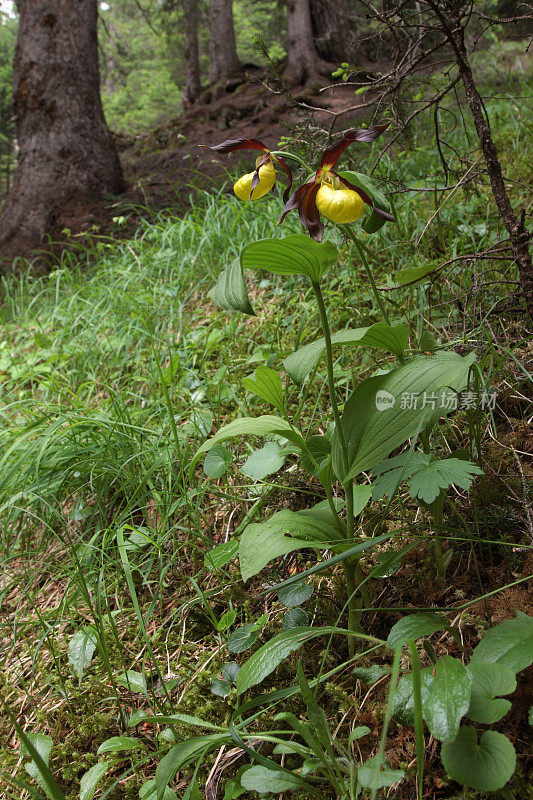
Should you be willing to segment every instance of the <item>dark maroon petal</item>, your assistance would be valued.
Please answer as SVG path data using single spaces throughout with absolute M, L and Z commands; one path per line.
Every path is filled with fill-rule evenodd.
M 307 185 L 308 187 L 298 207 L 300 219 L 303 225 L 308 231 L 311 237 L 320 243 L 324 232 L 324 226 L 320 221 L 318 209 L 316 203 L 316 196 L 321 184 L 317 181 Z
M 351 144 L 356 141 L 367 142 L 372 142 L 377 138 L 388 128 L 390 123 L 383 125 L 375 125 L 362 129 L 358 129 L 348 134 L 338 141 L 333 143 L 324 151 L 320 165 L 320 167 L 330 167 L 334 166 L 343 151 Z
M 273 155 L 272 157 L 275 163 L 279 164 L 279 165 L 284 171 L 288 177 L 288 184 L 283 194 L 283 199 L 286 204 L 289 197 L 292 184 L 292 173 L 290 168 L 286 162 L 282 158 Z
M 270 150 L 263 143 L 256 139 L 251 139 L 242 137 L 240 138 L 226 140 L 219 144 L 214 146 L 202 145 L 198 145 L 201 147 L 207 148 L 219 153 L 224 154 L 239 150 L 253 149 L 267 152 Z
M 271 158 L 270 153 L 267 153 L 260 161 L 255 168 L 254 173 L 252 178 L 250 194 L 249 199 L 251 199 L 254 190 L 259 183 L 260 179 L 259 172 L 260 167 L 267 163 L 271 162 Z
M 287 201 L 282 214 L 278 221 L 278 224 L 282 223 L 290 211 L 300 207 L 303 196 L 310 186 L 314 186 L 315 181 L 310 182 L 302 185 L 293 193 Z
M 371 198 L 364 190 L 332 171 L 332 174 L 336 176 L 343 185 L 359 194 L 363 201 L 372 208 L 375 213 L 382 218 L 389 221 L 395 222 L 395 218 L 388 212 L 375 206 Z

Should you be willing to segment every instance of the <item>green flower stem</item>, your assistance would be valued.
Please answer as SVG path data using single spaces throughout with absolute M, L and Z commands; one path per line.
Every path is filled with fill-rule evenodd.
M 390 325 L 390 319 L 387 311 L 378 290 L 374 279 L 373 274 L 365 254 L 364 249 L 355 235 L 349 226 L 345 224 L 344 229 L 346 234 L 354 244 L 360 256 L 364 268 L 366 272 L 375 298 L 382 315 L 385 322 Z M 403 355 L 397 357 L 401 364 L 406 363 Z
M 292 153 L 284 151 L 271 151 L 271 154 L 275 156 L 279 156 L 283 158 L 287 158 L 292 159 L 298 162 L 308 173 L 312 172 L 312 169 L 298 156 Z
M 328 386 L 334 419 L 343 457 L 343 463 L 345 474 L 349 472 L 349 458 L 347 445 L 341 423 L 341 418 L 336 398 L 334 376 L 331 334 L 320 283 L 312 281 L 312 286 L 317 302 L 324 336 L 326 357 Z M 360 607 L 356 595 L 357 585 L 356 572 L 358 568 L 358 559 L 349 559 L 343 562 L 345 572 L 349 602 L 348 606 L 349 612 L 348 626 L 349 630 L 356 632 L 360 631 Z M 346 536 L 349 540 L 354 538 L 355 530 L 355 523 L 353 497 L 353 480 L 347 480 L 343 485 L 346 501 Z M 348 643 L 350 656 L 355 653 L 355 641 L 353 637 L 349 637 Z
M 431 512 L 433 517 L 434 529 L 434 542 L 436 569 L 438 578 L 444 578 L 445 573 L 442 546 L 442 541 L 441 537 L 443 518 L 444 492 L 441 492 L 440 496 L 431 504 Z

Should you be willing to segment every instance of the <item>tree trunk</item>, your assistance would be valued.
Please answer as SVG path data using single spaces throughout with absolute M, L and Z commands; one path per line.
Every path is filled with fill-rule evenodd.
M 514 259 L 518 267 L 522 291 L 529 314 L 533 314 L 533 268 L 529 245 L 529 236 L 524 223 L 524 214 L 518 216 L 513 209 L 507 192 L 497 149 L 494 143 L 488 118 L 474 79 L 464 40 L 464 27 L 459 17 L 453 18 L 446 16 L 437 0 L 427 0 L 429 5 L 439 18 L 443 29 L 453 49 L 465 91 L 466 97 L 480 143 L 495 202 L 510 239 Z
M 210 16 L 209 20 L 210 34 L 209 53 L 210 57 L 209 74 L 210 83 L 215 83 L 240 72 L 240 63 L 237 55 L 233 21 L 232 0 L 210 0 Z
M 302 85 L 311 79 L 317 78 L 323 65 L 316 50 L 313 33 L 309 0 L 286 0 L 287 16 L 287 61 L 284 73 L 284 79 L 289 86 Z
M 310 0 L 311 21 L 315 44 L 319 56 L 328 62 L 338 64 L 350 60 L 348 52 L 356 40 L 356 31 L 355 4 L 349 0 Z
M 198 34 L 198 0 L 185 0 L 184 8 L 185 16 L 184 24 L 185 30 L 185 48 L 184 52 L 185 70 L 185 81 L 184 98 L 185 104 L 190 104 L 195 102 L 199 95 L 201 87 L 199 61 Z
M 105 122 L 100 97 L 97 34 L 97 0 L 19 0 L 20 21 L 14 63 L 13 94 L 16 134 L 19 148 L 18 165 L 6 204 L 0 216 L 0 257 L 8 258 L 42 244 L 43 237 L 59 223 L 62 211 L 70 205 L 89 202 L 125 188 L 115 144 Z

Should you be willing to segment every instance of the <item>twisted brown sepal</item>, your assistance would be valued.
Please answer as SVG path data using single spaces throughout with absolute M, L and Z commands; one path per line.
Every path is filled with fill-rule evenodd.
M 369 205 L 378 216 L 388 221 L 394 222 L 396 221 L 393 215 L 386 211 L 375 206 L 370 196 L 361 188 L 342 177 L 332 170 L 332 174 L 336 176 L 343 185 L 355 192 L 361 197 L 365 204 Z
M 289 166 L 285 161 L 285 160 L 278 156 L 272 155 L 274 162 L 280 166 L 288 177 L 288 184 L 284 191 L 283 196 L 283 201 L 286 203 L 290 195 L 290 191 L 292 186 L 292 174 L 291 170 Z
M 306 228 L 313 239 L 320 242 L 324 232 L 324 226 L 320 221 L 318 209 L 316 203 L 316 196 L 321 184 L 319 181 L 313 180 L 299 187 L 287 201 L 283 212 L 278 222 L 278 224 L 284 221 L 285 217 L 291 210 L 298 209 L 299 215 L 302 225 Z
M 333 167 L 344 150 L 351 144 L 357 141 L 370 143 L 376 139 L 389 127 L 390 123 L 382 125 L 373 125 L 367 128 L 359 129 L 347 134 L 341 139 L 331 144 L 324 152 L 321 160 L 320 167 L 322 169 Z
M 219 153 L 224 154 L 239 150 L 251 149 L 260 150 L 265 152 L 269 152 L 269 148 L 257 139 L 250 139 L 243 137 L 235 139 L 228 139 L 217 145 L 212 146 L 206 145 L 199 145 L 199 147 L 207 148 Z

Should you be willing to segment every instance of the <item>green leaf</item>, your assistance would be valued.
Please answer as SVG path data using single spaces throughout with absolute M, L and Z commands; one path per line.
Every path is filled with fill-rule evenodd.
M 344 482 L 350 478 L 355 478 L 362 472 L 373 468 L 389 456 L 391 452 L 427 426 L 451 410 L 440 406 L 439 390 L 456 391 L 463 389 L 467 382 L 469 370 L 475 359 L 475 354 L 463 357 L 451 352 L 417 357 L 406 364 L 383 375 L 367 379 L 360 384 L 347 401 L 341 420 L 348 451 L 348 473 L 344 467 L 343 453 L 337 431 L 334 435 L 332 451 L 333 466 L 338 478 Z M 419 397 L 416 408 L 408 408 L 410 395 Z M 434 409 L 432 405 L 434 395 L 436 399 Z
M 289 608 L 282 621 L 282 630 L 286 631 L 305 626 L 308 626 L 309 622 L 307 613 L 301 607 Z
M 80 800 L 92 800 L 98 784 L 112 765 L 113 762 L 105 761 L 93 765 L 82 777 L 80 783 Z
M 507 695 L 515 691 L 517 684 L 515 674 L 512 670 L 497 663 L 489 663 L 473 662 L 466 667 L 473 676 L 473 681 L 469 708 L 466 716 L 473 721 L 485 724 L 492 724 L 502 718 L 510 710 L 512 705 L 509 700 L 499 699 L 499 695 Z
M 104 741 L 99 747 L 97 751 L 97 755 L 140 749 L 146 749 L 146 746 L 138 739 L 134 737 L 122 736 L 115 736 Z
M 249 455 L 244 464 L 240 467 L 240 471 L 246 476 L 254 480 L 262 480 L 268 476 L 277 472 L 282 468 L 285 462 L 286 458 L 280 446 L 277 442 L 268 442 L 261 448 L 254 451 Z
M 143 675 L 136 671 L 128 670 L 116 679 L 116 683 L 120 686 L 129 690 L 142 693 L 146 695 L 147 691 L 146 681 Z
M 530 706 L 528 714 L 528 721 L 529 725 L 533 727 L 533 705 L 531 706 Z
M 314 589 L 312 585 L 304 583 L 303 581 L 298 581 L 280 589 L 278 593 L 278 601 L 289 608 L 300 606 L 312 596 Z
M 340 331 L 332 335 L 332 345 L 339 345 L 376 347 L 393 353 L 398 356 L 402 356 L 408 341 L 409 330 L 407 325 L 400 325 L 393 327 L 385 323 L 381 322 L 368 327 Z M 325 350 L 325 340 L 323 337 L 304 346 L 284 359 L 283 363 L 288 374 L 299 386 L 307 376 L 316 366 Z
M 388 200 L 372 179 L 365 175 L 354 171 L 339 171 L 340 176 L 362 189 L 370 196 L 375 206 L 392 214 L 392 209 Z M 371 234 L 377 232 L 387 221 L 380 217 L 373 210 L 368 217 L 362 224 L 362 228 L 366 233 Z
M 402 725 L 409 726 L 414 724 L 414 700 L 413 677 L 412 672 L 402 676 L 396 688 L 393 699 L 392 706 L 392 715 L 395 720 Z M 433 680 L 433 667 L 428 667 L 420 670 L 421 682 L 421 692 L 422 708 L 428 698 Z
M 309 627 L 301 627 L 286 631 L 276 635 L 254 653 L 241 668 L 237 680 L 237 692 L 241 694 L 260 682 L 272 672 L 284 658 L 297 649 L 306 641 L 319 636 L 342 632 L 343 629 L 332 626 L 323 626 L 319 628 Z
M 391 630 L 387 639 L 387 645 L 391 650 L 395 650 L 398 646 L 406 644 L 409 640 L 414 641 L 419 638 L 430 635 L 437 631 L 445 629 L 451 632 L 451 628 L 445 618 L 435 614 L 415 614 L 405 616 L 396 623 Z
M 533 661 L 533 618 L 518 610 L 515 619 L 507 620 L 497 626 L 486 631 L 482 639 L 474 650 L 471 662 L 482 662 L 497 663 L 512 670 L 515 674 L 528 667 Z
M 211 448 L 207 453 L 204 462 L 203 468 L 206 475 L 211 478 L 216 479 L 220 477 L 226 472 L 232 461 L 233 456 L 221 443 Z
M 211 734 L 197 737 L 193 737 L 176 745 L 162 758 L 157 767 L 155 776 L 158 800 L 163 797 L 164 791 L 179 769 L 189 763 L 201 754 L 203 750 L 207 751 L 213 747 L 228 741 L 229 737 L 227 734 Z
M 423 702 L 423 713 L 429 729 L 433 736 L 440 741 L 449 742 L 454 740 L 459 730 L 460 721 L 469 709 L 472 676 L 463 664 L 457 659 L 445 655 L 437 663 L 434 668 L 434 678 L 430 688 L 429 695 Z
M 76 676 L 77 676 L 80 684 L 83 676 L 84 671 L 91 662 L 97 645 L 97 639 L 96 630 L 93 625 L 87 625 L 77 631 L 70 639 L 68 655 L 70 663 Z
M 483 474 L 483 470 L 473 463 L 455 458 L 450 458 L 433 461 L 423 466 L 412 475 L 410 494 L 413 499 L 417 498 L 430 505 L 439 495 L 441 490 L 447 489 L 449 486 L 456 485 L 463 489 L 468 490 L 475 476 Z
M 212 437 L 203 443 L 194 456 L 190 467 L 191 473 L 203 452 L 209 451 L 212 447 L 227 439 L 243 435 L 265 436 L 274 434 L 285 437 L 299 447 L 305 448 L 305 441 L 289 422 L 275 415 L 263 415 L 255 418 L 251 417 L 239 418 L 224 426 Z
M 219 569 L 227 564 L 237 555 L 239 547 L 239 541 L 235 539 L 220 544 L 211 550 L 205 553 L 204 560 L 205 567 L 212 570 Z
M 245 377 L 243 380 L 243 386 L 251 392 L 256 394 L 263 399 L 274 406 L 277 410 L 283 413 L 285 408 L 283 388 L 281 378 L 278 372 L 265 366 L 258 366 L 252 376 Z
M 243 652 L 256 642 L 263 624 L 254 623 L 248 623 L 240 626 L 231 633 L 227 641 L 227 646 L 229 651 L 237 654 Z
M 353 512 L 354 516 L 358 516 L 361 513 L 368 503 L 371 497 L 373 489 L 372 485 L 354 485 L 353 488 L 354 505 Z
M 495 791 L 503 787 L 510 779 L 515 771 L 516 763 L 516 755 L 513 745 L 503 734 L 490 730 L 483 733 L 478 743 L 476 730 L 469 726 L 461 726 L 456 740 L 442 745 L 441 756 L 443 765 L 446 771 L 451 778 L 468 787 L 485 792 Z
M 356 726 L 350 733 L 348 741 L 350 743 L 359 739 L 371 733 L 371 729 L 367 726 Z
M 47 735 L 38 733 L 28 733 L 27 737 L 47 767 L 48 767 L 51 753 L 53 745 L 53 741 L 51 737 Z M 49 798 L 54 796 L 47 786 L 47 782 L 36 762 L 33 760 L 25 765 L 25 769 L 29 776 L 35 780 L 44 790 Z M 25 755 L 29 755 L 28 750 L 23 746 L 23 751 Z
M 382 788 L 389 787 L 401 780 L 406 776 L 404 770 L 392 770 L 378 755 L 370 758 L 358 768 L 357 773 L 358 786 L 376 791 Z
M 213 679 L 211 683 L 211 689 L 212 693 L 223 698 L 229 695 L 231 690 L 231 686 L 229 682 L 225 680 L 217 679 Z
M 216 626 L 217 631 L 222 632 L 226 630 L 233 625 L 237 616 L 237 611 L 234 609 L 228 609 L 221 617 Z
M 299 513 L 288 510 L 284 510 L 274 514 L 268 521 L 261 523 L 253 523 L 247 526 L 241 537 L 239 548 L 239 557 L 242 577 L 244 581 L 257 574 L 271 561 L 281 556 L 302 548 L 317 548 L 324 549 L 326 544 L 331 537 L 331 528 L 316 520 Z M 332 537 L 337 538 L 334 531 Z
M 367 668 L 360 667 L 355 668 L 352 673 L 355 679 L 359 680 L 366 684 L 371 685 L 385 675 L 390 673 L 390 668 L 378 665 L 373 665 Z
M 150 779 L 142 785 L 139 791 L 139 796 L 140 800 L 158 800 L 157 795 L 156 779 Z M 163 796 L 163 800 L 178 800 L 176 793 L 171 788 L 167 786 L 164 791 Z
M 429 463 L 431 456 L 417 451 L 410 449 L 398 455 L 384 460 L 373 469 L 373 474 L 377 476 L 372 485 L 373 489 L 373 497 L 374 501 L 381 500 L 386 494 L 391 498 L 398 484 L 411 477 L 412 474 L 425 465 Z
M 216 286 L 208 293 L 209 298 L 217 305 L 223 309 L 229 311 L 237 311 L 251 316 L 255 316 L 255 312 L 249 300 L 248 293 L 239 257 L 237 258 L 219 275 Z
M 337 248 L 330 242 L 319 243 L 304 234 L 296 234 L 281 238 L 273 238 L 263 239 L 249 244 L 241 251 L 241 264 L 243 269 L 263 269 L 276 274 L 286 275 L 301 274 L 306 276 L 312 280 L 318 282 L 330 266 L 336 263 L 338 255 Z
M 413 283 L 423 279 L 429 273 L 436 269 L 437 264 L 433 262 L 430 262 L 422 266 L 403 269 L 398 271 L 394 276 L 394 283 L 399 286 Z
M 222 668 L 222 674 L 224 678 L 230 682 L 235 682 L 237 678 L 240 669 L 239 665 L 235 662 L 227 662 Z
M 295 779 L 291 779 L 291 776 L 285 773 L 275 771 L 263 766 L 252 766 L 244 772 L 241 777 L 241 784 L 244 789 L 258 792 L 260 794 L 272 793 L 277 794 L 288 790 L 300 788 L 300 782 Z

